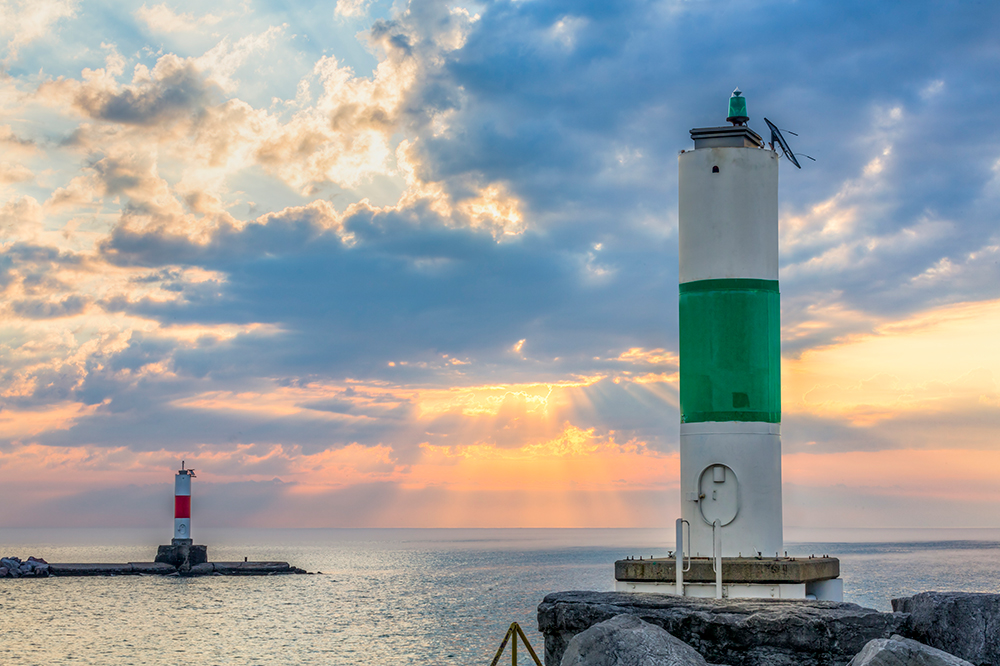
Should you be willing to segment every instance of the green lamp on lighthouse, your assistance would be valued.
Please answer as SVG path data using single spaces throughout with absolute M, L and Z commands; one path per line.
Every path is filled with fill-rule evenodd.
M 746 98 L 742 96 L 741 90 L 737 87 L 733 92 L 729 100 L 729 109 L 728 116 L 726 120 L 736 126 L 743 126 L 749 121 L 749 117 L 747 113 L 747 109 Z

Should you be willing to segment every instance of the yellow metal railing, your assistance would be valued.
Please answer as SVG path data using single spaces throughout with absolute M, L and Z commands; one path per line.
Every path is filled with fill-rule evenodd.
M 524 645 L 527 649 L 536 666 L 543 666 L 517 622 L 513 622 L 510 626 L 502 641 L 490 666 L 497 666 L 509 639 L 513 638 L 511 646 L 511 650 L 512 666 L 517 666 L 517 641 L 519 635 Z

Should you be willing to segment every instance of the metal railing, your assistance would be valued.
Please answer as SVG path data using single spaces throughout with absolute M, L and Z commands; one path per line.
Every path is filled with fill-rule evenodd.
M 676 590 L 677 596 L 685 596 L 684 579 L 683 574 L 691 569 L 692 563 L 690 556 L 690 523 L 679 517 L 676 521 L 675 578 Z M 686 542 L 688 545 L 688 550 L 689 554 L 687 567 L 684 566 L 684 546 Z M 683 527 L 686 523 L 688 527 L 688 538 L 685 543 Z
M 517 622 L 513 622 L 510 626 L 502 641 L 490 666 L 497 666 L 509 639 L 513 638 L 511 645 L 511 662 L 512 666 L 517 666 L 517 642 L 519 636 L 536 666 L 543 666 Z
M 722 559 L 722 546 L 721 535 L 722 525 L 720 519 L 715 519 L 712 525 L 713 535 L 713 569 L 716 575 L 716 599 L 723 599 Z

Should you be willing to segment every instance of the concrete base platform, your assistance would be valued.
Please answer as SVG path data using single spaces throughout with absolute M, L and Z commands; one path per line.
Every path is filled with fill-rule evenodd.
M 194 566 L 208 562 L 206 545 L 193 545 L 186 540 L 174 539 L 171 545 L 159 545 L 154 562 L 169 564 L 182 570 L 187 570 Z
M 777 584 L 782 583 L 798 583 L 837 578 L 840 572 L 839 559 L 826 557 L 792 558 L 724 558 L 722 560 L 722 576 L 724 581 Z M 676 562 L 674 558 L 656 558 L 645 560 L 627 559 L 615 561 L 615 579 L 621 581 L 676 582 L 675 569 Z M 683 573 L 683 581 L 714 583 L 716 579 L 713 558 L 689 558 L 684 562 L 691 568 Z
M 721 599 L 769 599 L 843 601 L 843 587 L 842 580 L 838 578 L 808 583 L 791 584 L 787 583 L 768 584 L 722 583 Z M 671 583 L 615 581 L 615 592 L 626 592 L 671 595 L 676 595 L 676 585 Z M 684 597 L 715 599 L 718 592 L 714 583 L 684 583 Z
M 739 558 L 722 558 L 722 598 L 818 599 L 822 600 L 843 601 L 843 590 L 838 559 L 826 557 L 788 558 Z M 655 558 L 647 560 L 630 559 L 615 561 L 616 592 L 641 592 L 677 595 L 674 558 Z M 686 563 L 689 569 L 683 573 L 684 589 L 683 597 L 713 597 L 717 596 L 715 562 L 712 558 L 689 558 Z

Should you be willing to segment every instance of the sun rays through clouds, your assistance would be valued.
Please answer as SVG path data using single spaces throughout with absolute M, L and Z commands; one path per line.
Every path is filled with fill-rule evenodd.
M 860 10 L 856 3 L 775 8 L 735 5 L 724 18 L 709 5 L 636 3 L 374 1 L 344 0 L 326 5 L 231 1 L 213 2 L 0 2 L 0 497 L 12 510 L 0 525 L 51 515 L 66 524 L 141 524 L 155 514 L 179 459 L 199 469 L 206 521 L 218 524 L 325 526 L 643 526 L 666 524 L 676 505 L 678 395 L 676 161 L 692 127 L 716 124 L 734 84 L 746 89 L 754 126 L 766 113 L 792 128 L 816 163 L 781 173 L 783 413 L 790 520 L 812 521 L 825 503 L 844 502 L 852 519 L 887 525 L 904 518 L 903 504 L 932 507 L 967 501 L 986 522 L 1000 411 L 995 335 L 1000 299 L 1000 134 L 989 119 L 997 98 L 990 86 L 993 7 Z M 987 488 L 981 502 L 932 479 L 939 467 L 945 480 L 973 474 Z M 882 483 L 868 470 L 890 464 L 905 455 L 898 483 Z M 758 36 L 790 34 L 780 48 Z

